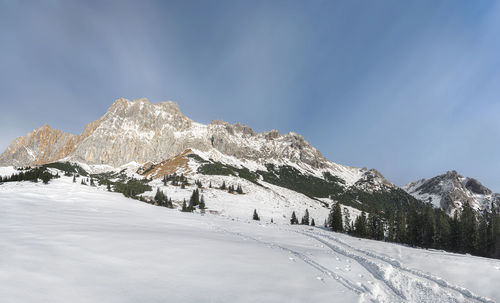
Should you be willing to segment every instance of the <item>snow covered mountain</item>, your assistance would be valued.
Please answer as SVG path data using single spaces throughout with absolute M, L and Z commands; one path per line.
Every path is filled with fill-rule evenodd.
M 442 208 L 450 214 L 466 202 L 476 209 L 490 209 L 492 203 L 500 204 L 500 195 L 493 193 L 474 179 L 461 176 L 454 171 L 427 180 L 423 179 L 404 186 L 403 191 L 386 179 L 376 169 L 357 168 L 338 164 L 325 159 L 322 154 L 300 135 L 295 133 L 282 134 L 274 130 L 268 132 L 256 133 L 249 126 L 218 121 L 205 125 L 193 121 L 181 113 L 176 103 L 170 101 L 154 104 L 145 99 L 128 100 L 122 98 L 115 101 L 103 116 L 85 126 L 82 134 L 76 135 L 53 129 L 46 125 L 14 140 L 0 156 L 0 166 L 30 166 L 62 161 L 67 161 L 85 165 L 89 172 L 103 172 L 122 168 L 151 178 L 161 178 L 168 174 L 183 173 L 190 177 L 207 175 L 226 175 L 252 182 L 265 182 L 294 191 L 314 199 L 332 198 L 352 207 L 369 203 L 371 198 L 378 204 L 380 200 L 397 202 L 408 199 L 406 192 L 415 198 Z
M 145 99 L 138 99 L 131 101 L 122 98 L 115 101 L 106 113 L 102 117 L 86 126 L 79 136 L 52 129 L 47 125 L 14 140 L 0 157 L 0 166 L 34 166 L 59 161 L 68 161 L 92 165 L 103 165 L 114 168 L 126 165 L 146 166 L 157 165 L 191 151 L 204 154 L 207 158 L 214 159 L 226 164 L 264 170 L 266 165 L 271 163 L 278 166 L 289 165 L 309 174 L 322 178 L 325 173 L 336 177 L 345 186 L 358 185 L 366 190 L 375 190 L 394 188 L 393 184 L 386 180 L 379 172 L 342 165 L 326 160 L 321 153 L 297 133 L 280 134 L 277 130 L 259 133 L 254 132 L 250 127 L 238 123 L 232 124 L 222 121 L 214 121 L 208 125 L 197 123 L 183 115 L 176 104 L 170 101 L 154 104 Z
M 476 210 L 490 210 L 492 205 L 500 206 L 500 194 L 494 193 L 474 178 L 465 177 L 459 174 L 455 171 L 449 171 L 444 174 L 428 179 L 422 179 L 405 185 L 403 189 L 415 197 L 425 202 L 431 202 L 435 207 L 439 207 L 451 214 L 457 209 L 459 209 L 466 203 Z

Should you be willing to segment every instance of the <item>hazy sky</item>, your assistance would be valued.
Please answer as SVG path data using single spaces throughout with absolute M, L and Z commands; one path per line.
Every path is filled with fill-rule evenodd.
M 152 102 L 175 100 L 184 114 L 196 121 L 206 123 L 214 119 L 246 123 L 258 131 L 277 129 L 283 133 L 293 131 L 300 133 L 331 161 L 361 167 L 376 168 L 397 185 L 454 169 L 465 175 L 477 178 L 495 191 L 500 191 L 500 1 L 482 1 L 290 1 L 174 1 L 22 1 L 0 0 L 0 149 L 4 150 L 13 139 L 45 124 L 73 133 L 80 133 L 85 125 L 101 116 L 115 99 L 148 97 Z

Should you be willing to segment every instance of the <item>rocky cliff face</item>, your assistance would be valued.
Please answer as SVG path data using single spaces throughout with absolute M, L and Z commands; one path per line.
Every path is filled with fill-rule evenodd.
M 462 176 L 455 171 L 448 171 L 450 172 L 428 179 L 424 179 L 408 184 L 402 188 L 416 198 L 426 202 L 430 202 L 437 207 L 440 207 L 449 213 L 453 213 L 456 209 L 460 209 L 465 203 L 476 209 L 481 210 L 485 209 L 490 211 L 492 204 L 500 206 L 500 194 L 495 194 L 475 179 Z
M 171 101 L 153 104 L 146 99 L 133 100 L 119 99 L 113 103 L 104 116 L 86 126 L 81 135 L 71 135 L 58 130 L 53 130 L 46 126 L 15 140 L 0 157 L 0 165 L 34 165 L 56 161 L 64 158 L 89 164 L 105 164 L 117 167 L 133 161 L 138 163 L 159 162 L 177 155 L 188 149 L 193 149 L 202 151 L 217 150 L 223 154 L 245 160 L 251 160 L 264 163 L 272 160 L 306 164 L 314 168 L 329 168 L 349 174 L 354 178 L 359 173 L 357 169 L 329 162 L 301 136 L 295 133 L 281 134 L 276 131 L 256 133 L 248 126 L 220 121 L 214 121 L 208 125 L 196 123 L 182 114 L 176 104 Z
M 19 137 L 14 140 L 0 157 L 0 164 L 7 165 L 21 166 L 42 164 L 55 161 L 69 155 L 73 151 L 79 137 L 62 131 L 50 128 L 49 125 L 45 125 L 21 137 Z

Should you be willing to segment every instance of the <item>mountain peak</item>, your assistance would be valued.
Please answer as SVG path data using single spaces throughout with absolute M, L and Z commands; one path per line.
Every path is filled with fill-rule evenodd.
M 118 98 L 103 116 L 87 125 L 81 134 L 77 136 L 51 130 L 48 125 L 42 127 L 44 135 L 42 139 L 29 134 L 10 147 L 9 152 L 2 155 L 5 164 L 27 165 L 40 164 L 57 161 L 63 158 L 89 164 L 105 164 L 116 167 L 132 162 L 141 163 L 163 161 L 190 149 L 206 152 L 216 151 L 243 161 L 249 160 L 264 163 L 268 161 L 303 164 L 316 168 L 335 166 L 324 158 L 319 151 L 312 146 L 300 135 L 293 132 L 283 135 L 275 130 L 268 132 L 256 133 L 248 126 L 238 123 L 232 124 L 222 121 L 214 121 L 208 125 L 196 123 L 182 114 L 177 103 L 170 101 L 153 104 L 146 98 L 134 99 Z M 38 155 L 42 153 L 51 155 L 40 157 L 31 155 Z M 335 168 L 341 171 L 346 169 L 339 166 Z M 31 142 L 28 147 L 25 142 Z
M 498 204 L 500 200 L 499 196 L 473 178 L 465 177 L 454 170 L 452 170 L 429 179 L 422 179 L 418 181 L 410 183 L 404 186 L 403 189 L 414 196 L 414 197 L 423 201 L 428 201 L 436 206 L 446 210 L 451 214 L 456 210 L 460 210 L 463 205 L 467 204 L 476 209 L 490 209 L 493 204 Z
M 156 105 L 159 106 L 168 111 L 171 112 L 181 113 L 181 112 L 177 103 L 173 101 L 169 100 L 169 101 L 157 103 Z

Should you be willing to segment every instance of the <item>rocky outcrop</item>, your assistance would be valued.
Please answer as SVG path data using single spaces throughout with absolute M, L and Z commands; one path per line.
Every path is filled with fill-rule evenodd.
M 55 161 L 67 157 L 74 149 L 75 145 L 78 140 L 78 136 L 72 135 L 56 129 L 51 129 L 47 124 L 21 137 L 16 138 L 0 156 L 0 165 L 12 165 L 16 166 L 37 165 Z
M 81 135 L 71 135 L 45 126 L 23 137 L 16 139 L 0 157 L 2 165 L 35 165 L 55 161 L 64 158 L 89 164 L 105 164 L 116 167 L 132 162 L 142 163 L 151 162 L 158 163 L 181 153 L 188 149 L 207 151 L 214 149 L 222 153 L 239 159 L 265 162 L 273 160 L 303 163 L 315 168 L 322 168 L 333 166 L 324 157 L 301 136 L 292 132 L 283 135 L 276 131 L 256 133 L 248 126 L 240 124 L 232 124 L 222 121 L 215 121 L 208 125 L 196 123 L 182 114 L 177 105 L 171 101 L 154 104 L 145 99 L 139 99 L 131 101 L 122 98 L 115 101 L 104 116 L 86 126 Z

